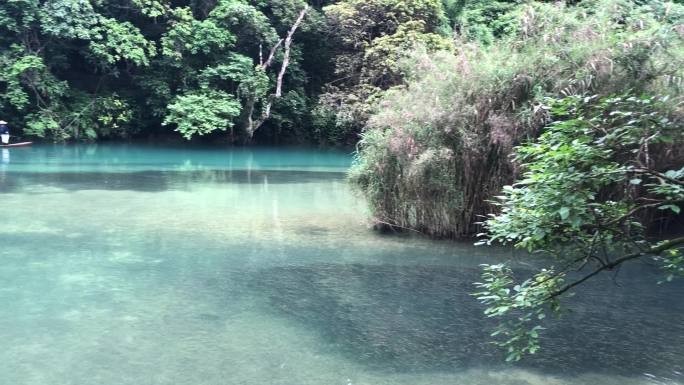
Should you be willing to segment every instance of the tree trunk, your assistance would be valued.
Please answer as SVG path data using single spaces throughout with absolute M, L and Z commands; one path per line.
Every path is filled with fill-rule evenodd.
M 246 106 L 247 111 L 245 128 L 246 126 L 247 141 L 250 141 L 257 129 L 261 127 L 266 120 L 270 117 L 272 105 L 274 101 L 282 96 L 282 82 L 290 60 L 290 52 L 292 40 L 294 34 L 301 24 L 309 9 L 307 4 L 300 12 L 298 17 L 286 35 L 285 39 L 280 39 L 271 49 L 268 57 L 266 61 L 262 63 L 260 53 L 260 66 L 263 70 L 267 70 L 271 65 L 274 59 L 275 53 L 284 42 L 284 55 L 276 82 L 276 88 L 275 92 L 269 95 L 263 108 L 260 116 L 256 119 L 253 118 L 254 108 L 256 101 L 256 95 L 254 95 L 247 101 Z

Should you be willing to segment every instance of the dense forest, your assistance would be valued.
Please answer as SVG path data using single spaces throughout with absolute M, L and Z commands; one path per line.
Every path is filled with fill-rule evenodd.
M 410 229 L 439 239 L 481 236 L 484 244 L 500 243 L 553 256 L 555 265 L 524 281 L 515 280 L 507 265 L 486 266 L 479 298 L 489 306 L 488 315 L 511 317 L 497 332 L 513 360 L 538 349 L 538 320 L 559 309 L 558 297 L 588 278 L 633 259 L 651 257 L 664 268 L 667 280 L 684 273 L 683 240 L 675 234 L 682 224 L 680 208 L 684 198 L 683 101 L 684 91 L 684 6 L 678 2 L 629 0 L 540 1 L 510 0 L 344 0 L 338 1 L 262 0 L 8 0 L 0 5 L 0 114 L 18 135 L 57 142 L 133 138 L 197 138 L 231 144 L 302 143 L 330 146 L 356 146 L 357 154 L 349 179 L 370 204 L 378 229 Z M 588 273 L 573 281 L 566 275 L 575 269 Z
M 302 0 L 264 1 L 218 0 L 169 1 L 143 0 L 97 1 L 86 0 L 6 1 L 0 7 L 1 115 L 24 135 L 53 141 L 88 140 L 159 136 L 192 138 L 202 135 L 226 142 L 353 144 L 380 92 L 403 82 L 398 62 L 417 42 L 432 50 L 452 48 L 450 22 L 440 1 L 342 1 L 331 4 L 320 2 L 308 5 Z

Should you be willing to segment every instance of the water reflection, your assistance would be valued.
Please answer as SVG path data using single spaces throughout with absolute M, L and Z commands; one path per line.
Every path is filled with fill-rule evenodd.
M 16 192 L 21 191 L 21 186 L 33 186 L 38 185 L 72 191 L 85 190 L 127 190 L 145 192 L 159 192 L 171 190 L 180 190 L 189 191 L 198 185 L 217 184 L 260 184 L 267 185 L 271 184 L 314 183 L 334 180 L 345 181 L 346 174 L 342 172 L 286 171 L 274 170 L 267 171 L 249 170 L 212 170 L 190 171 L 137 171 L 125 173 L 97 172 L 8 172 L 3 169 L 7 184 L 0 187 L 0 192 Z
M 332 150 L 315 150 L 296 148 L 285 150 L 274 148 L 234 148 L 230 149 L 214 147 L 201 148 L 193 147 L 172 147 L 133 145 L 100 145 L 36 145 L 22 149 L 14 155 L 12 170 L 34 172 L 86 172 L 90 171 L 113 172 L 125 172 L 147 170 L 165 170 L 186 171 L 211 170 L 297 170 L 345 172 L 351 162 L 350 153 Z
M 0 171 L 0 192 L 7 191 L 2 187 L 6 186 L 10 187 L 10 181 L 8 181 L 7 173 L 6 171 L 10 162 L 10 154 L 9 149 L 3 148 L 1 152 Z

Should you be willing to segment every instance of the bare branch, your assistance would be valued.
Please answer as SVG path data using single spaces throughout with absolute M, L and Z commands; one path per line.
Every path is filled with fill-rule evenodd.
M 664 180 L 684 187 L 684 181 L 672 178 L 664 174 L 654 170 L 645 168 L 637 168 L 629 171 L 637 173 L 643 173 L 651 175 L 662 180 Z
M 252 117 L 254 100 L 250 101 L 251 107 L 247 120 L 247 134 L 250 139 L 256 130 L 270 117 L 272 105 L 274 100 L 282 96 L 282 82 L 290 60 L 290 50 L 293 37 L 294 34 L 301 24 L 309 9 L 309 5 L 307 3 L 300 12 L 298 17 L 288 32 L 285 39 L 280 39 L 276 45 L 272 48 L 266 61 L 260 65 L 262 69 L 266 70 L 272 63 L 278 48 L 284 43 L 284 57 L 277 78 L 275 92 L 269 96 L 260 116 L 255 122 Z
M 277 50 L 283 42 L 283 39 L 279 39 L 279 40 L 271 49 L 269 55 L 265 63 L 260 63 L 261 68 L 265 70 L 266 69 L 271 65 Z
M 389 226 L 390 229 L 394 230 L 395 228 L 398 229 L 410 231 L 423 235 L 427 235 L 426 234 L 418 230 L 402 226 L 395 223 L 387 222 L 388 221 L 383 221 L 377 218 L 373 218 L 373 219 L 376 224 L 380 224 L 384 225 Z
M 297 19 L 292 27 L 288 33 L 285 42 L 285 49 L 284 58 L 277 81 L 276 97 L 280 97 L 282 88 L 282 81 L 286 70 L 289 64 L 290 56 L 290 50 L 293 36 L 295 32 L 303 20 L 309 8 L 307 3 L 304 8 L 300 13 Z

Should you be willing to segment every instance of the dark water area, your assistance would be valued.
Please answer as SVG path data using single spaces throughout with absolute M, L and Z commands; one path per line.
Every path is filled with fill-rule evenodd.
M 173 189 L 190 191 L 195 184 L 209 182 L 217 184 L 229 184 L 252 183 L 265 181 L 270 184 L 282 184 L 316 182 L 324 180 L 339 180 L 340 173 L 315 171 L 298 171 L 276 170 L 267 172 L 242 170 L 204 170 L 200 171 L 138 171 L 127 173 L 86 172 L 64 172 L 46 173 L 20 172 L 11 173 L 12 178 L 0 187 L 0 192 L 12 192 L 21 191 L 23 186 L 39 185 L 71 190 L 96 190 L 105 187 L 109 190 L 127 190 L 145 192 L 160 192 Z
M 577 290 L 577 296 L 567 302 L 571 310 L 560 322 L 547 321 L 541 353 L 515 364 L 503 364 L 503 354 L 488 343 L 492 324 L 471 294 L 479 277 L 479 264 L 512 260 L 521 277 L 539 262 L 502 249 L 475 247 L 468 243 L 436 242 L 417 237 L 380 235 L 369 230 L 364 201 L 351 192 L 344 178 L 352 158 L 347 153 L 298 149 L 193 149 L 111 145 L 85 146 L 43 146 L 7 150 L 0 154 L 0 197 L 5 220 L 0 223 L 0 384 L 288 384 L 396 385 L 405 384 L 684 384 L 684 282 L 657 285 L 661 275 L 652 265 L 636 263 L 622 269 L 616 277 L 605 275 Z

